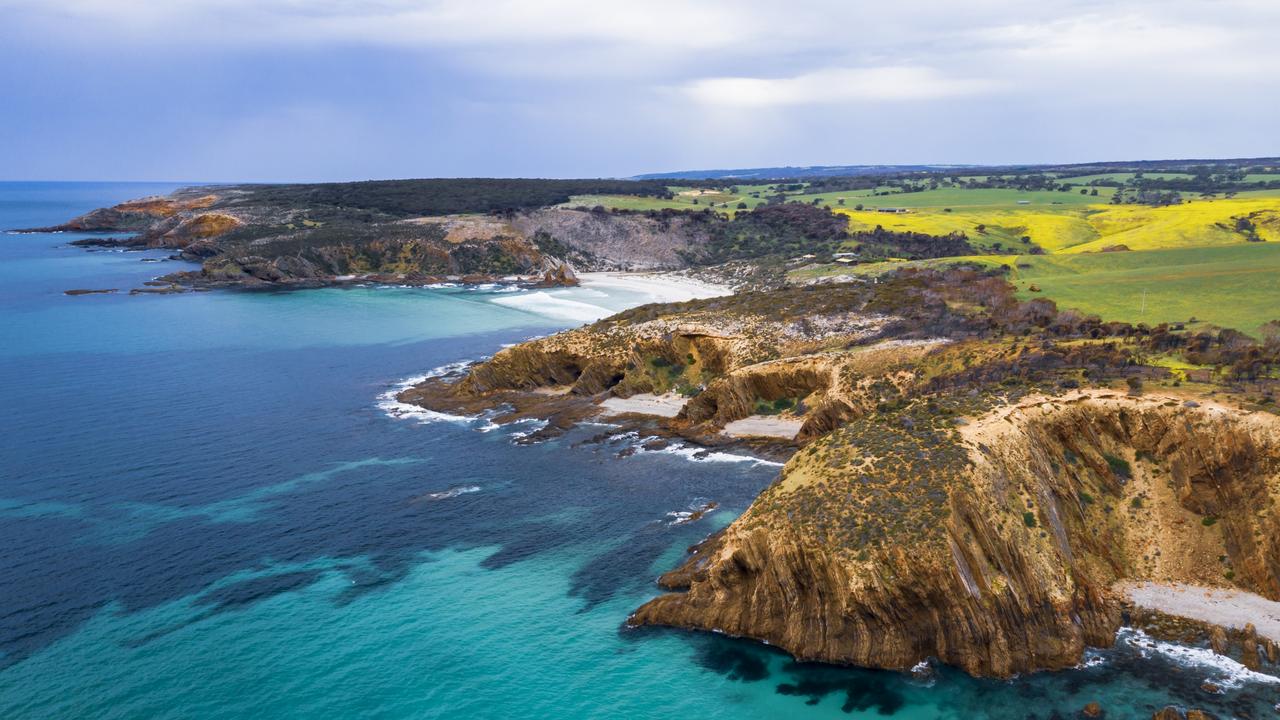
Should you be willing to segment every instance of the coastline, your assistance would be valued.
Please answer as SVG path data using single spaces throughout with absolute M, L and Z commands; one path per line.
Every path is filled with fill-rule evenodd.
M 580 274 L 576 285 L 553 287 L 530 287 L 531 292 L 514 293 L 492 299 L 493 303 L 573 323 L 572 327 L 597 321 L 638 306 L 656 303 L 673 303 L 732 294 L 732 288 L 689 277 L 674 271 L 657 271 L 653 272 L 597 272 Z
M 1242 631 L 1252 624 L 1256 628 L 1256 636 L 1280 643 L 1280 602 L 1269 600 L 1259 595 L 1234 588 L 1211 587 L 1180 583 L 1163 583 L 1144 581 L 1130 581 L 1118 584 L 1116 589 L 1138 607 L 1222 627 L 1227 629 Z
M 733 288 L 684 274 L 680 271 L 653 271 L 649 272 L 590 272 L 578 274 L 580 287 L 599 290 L 620 289 L 644 292 L 652 296 L 651 302 L 682 302 L 695 299 L 728 295 L 734 292 Z

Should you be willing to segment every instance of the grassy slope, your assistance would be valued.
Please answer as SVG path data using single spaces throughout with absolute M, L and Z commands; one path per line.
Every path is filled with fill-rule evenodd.
M 987 256 L 870 264 L 849 268 L 821 267 L 791 273 L 797 279 L 837 275 L 873 276 L 905 266 L 937 267 L 956 262 L 968 262 L 989 267 L 1008 266 L 1021 298 L 1048 297 L 1062 306 L 1107 319 L 1136 323 L 1185 322 L 1192 318 L 1254 334 L 1262 323 L 1280 318 L 1280 243 L 1260 243 L 1213 247 L 1185 248 L 1131 252 L 1030 256 Z M 1040 292 L 1029 291 L 1034 284 Z
M 1255 334 L 1261 323 L 1280 317 L 1280 194 L 1275 191 L 1243 194 L 1235 199 L 1200 200 L 1169 207 L 1097 204 L 1097 199 L 1076 194 L 954 189 L 894 197 L 947 196 L 952 212 L 923 206 L 910 213 L 897 215 L 843 209 L 855 231 L 881 225 L 888 229 L 940 234 L 959 231 L 990 252 L 997 241 L 1005 249 L 1023 250 L 1020 238 L 1025 235 L 1050 254 L 1040 256 L 996 254 L 964 259 L 988 266 L 1008 265 L 1023 297 L 1049 297 L 1065 308 L 1073 308 L 1108 319 L 1153 323 L 1197 319 Z M 817 268 L 796 273 L 798 277 L 844 274 L 873 276 L 904 264 L 882 263 L 873 265 Z M 994 202 L 1003 197 L 1035 195 L 1054 197 L 1075 195 L 1076 205 L 1011 205 Z M 1250 217 L 1257 227 L 1256 236 L 1267 242 L 1255 243 L 1234 228 L 1237 217 Z M 1131 252 L 1098 252 L 1102 247 L 1125 244 Z M 926 266 L 946 264 L 953 258 L 909 263 Z M 1041 291 L 1030 293 L 1032 283 Z
M 1262 323 L 1280 318 L 1280 243 L 1256 243 L 1214 247 L 1196 247 L 1130 252 L 1061 255 L 1009 258 L 1015 266 L 1012 276 L 1022 297 L 1045 296 L 1053 299 L 1062 307 L 1074 308 L 1109 319 L 1152 324 L 1196 319 L 1254 334 Z M 1034 283 L 1042 292 L 1032 294 L 1028 288 Z

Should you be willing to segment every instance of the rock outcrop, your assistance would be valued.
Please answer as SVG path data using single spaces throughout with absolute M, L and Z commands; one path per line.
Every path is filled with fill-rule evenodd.
M 781 476 L 740 519 L 699 547 L 685 565 L 662 578 L 662 585 L 682 592 L 660 596 L 638 610 L 630 622 L 698 628 L 765 640 L 805 659 L 902 670 L 932 656 L 976 675 L 1006 677 L 1016 673 L 1075 666 L 1087 646 L 1110 646 L 1121 620 L 1121 604 L 1110 587 L 1124 577 L 1227 583 L 1273 598 L 1280 597 L 1280 478 L 1280 420 L 1265 413 L 1244 414 L 1216 406 L 1184 407 L 1179 400 L 1094 393 L 1020 399 L 958 426 L 950 426 L 956 409 L 939 397 L 933 408 L 861 419 L 812 444 L 789 462 Z
M 405 217 L 328 203 L 319 205 L 306 194 L 275 197 L 273 186 L 227 186 L 184 189 L 167 196 L 134 200 L 87 213 L 60 226 L 41 230 L 123 233 L 124 237 L 98 237 L 73 241 L 75 245 L 179 250 L 182 259 L 203 264 L 201 271 L 178 273 L 166 278 L 176 284 L 201 287 L 310 284 L 350 275 L 395 282 L 430 282 L 452 277 L 471 277 L 482 280 L 518 275 L 540 285 L 575 285 L 577 270 L 659 270 L 685 267 L 687 252 L 707 241 L 707 220 L 699 216 L 650 216 L 553 207 L 488 214 L 457 214 L 422 217 Z
M 639 415 L 647 403 L 661 401 L 663 412 L 649 424 L 708 445 L 723 441 L 724 426 L 750 416 L 782 413 L 800 432 L 776 445 L 792 456 L 779 477 L 736 522 L 698 546 L 685 564 L 660 578 L 669 591 L 635 611 L 630 623 L 702 629 L 767 641 L 803 659 L 904 670 L 932 657 L 977 675 L 998 676 L 1078 665 L 1087 646 L 1111 646 L 1127 605 L 1118 583 L 1131 580 L 1233 587 L 1280 599 L 1280 418 L 1266 412 L 1234 410 L 1202 395 L 1132 394 L 1122 379 L 1161 376 L 1140 362 L 1141 343 L 1106 340 L 1108 331 L 1128 335 L 1127 326 L 1057 325 L 1052 304 L 1001 299 L 1008 289 L 968 270 L 928 276 L 905 274 L 872 283 L 773 291 L 635 309 L 585 327 L 507 348 L 456 378 L 432 379 L 399 395 L 399 400 L 447 412 L 508 408 L 510 416 L 548 417 L 559 430 L 600 410 L 599 402 Z M 642 394 L 641 403 L 610 402 Z M 1255 658 L 1271 652 L 1255 642 Z

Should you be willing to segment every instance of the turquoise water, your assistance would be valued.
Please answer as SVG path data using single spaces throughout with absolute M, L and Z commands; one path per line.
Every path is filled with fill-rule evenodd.
M 528 425 L 494 429 L 483 420 L 423 423 L 388 413 L 382 396 L 408 377 L 569 325 L 577 313 L 618 309 L 645 299 L 624 289 L 514 293 L 502 288 L 363 288 L 276 293 L 221 292 L 168 296 L 62 295 L 73 287 L 128 289 L 180 266 L 161 253 L 88 252 L 64 246 L 75 235 L 0 235 L 0 581 L 0 717 L 190 718 L 197 717 L 578 718 L 1073 717 L 1086 702 L 1099 700 L 1113 717 L 1145 717 L 1169 701 L 1260 718 L 1280 699 L 1280 686 L 1197 655 L 1128 638 L 1075 671 L 1002 682 L 975 681 L 943 668 L 927 683 L 899 674 L 798 664 L 762 645 L 712 635 L 622 628 L 627 613 L 656 593 L 651 579 L 680 560 L 685 547 L 733 519 L 778 470 L 752 461 L 693 461 L 671 452 L 617 456 L 633 439 L 596 439 L 608 428 L 586 427 L 561 439 L 531 446 L 514 442 Z M 170 189 L 167 185 L 0 184 L 0 228 L 51 224 L 96 206 Z M 696 524 L 673 524 L 671 514 L 714 499 L 722 509 Z M 1222 697 L 1200 692 L 1201 681 L 1232 677 Z

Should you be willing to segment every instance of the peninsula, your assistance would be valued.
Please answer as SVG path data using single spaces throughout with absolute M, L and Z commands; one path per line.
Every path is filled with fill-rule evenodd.
M 1280 227 L 1280 165 L 1265 160 L 1022 168 L 909 169 L 738 183 L 731 178 L 612 180 L 417 180 L 317 185 L 201 186 L 103 208 L 51 229 L 94 234 L 75 245 L 167 249 L 201 267 L 158 277 L 151 289 L 289 288 L 360 282 L 398 283 L 514 281 L 540 285 L 573 284 L 581 271 L 681 271 L 731 285 L 735 294 L 639 308 L 503 350 L 468 369 L 402 390 L 395 401 L 447 413 L 490 412 L 497 423 L 534 418 L 546 421 L 522 442 L 546 441 L 585 420 L 605 418 L 667 441 L 741 449 L 786 463 L 777 479 L 733 524 L 707 538 L 658 582 L 668 592 L 639 607 L 626 623 L 701 629 L 763 640 L 805 659 L 901 670 L 935 659 L 976 675 L 1000 677 L 1078 665 L 1087 647 L 1108 647 L 1124 624 L 1200 638 L 1252 668 L 1277 663 L 1276 609 L 1280 604 L 1280 421 L 1276 407 L 1280 345 L 1275 299 Z

